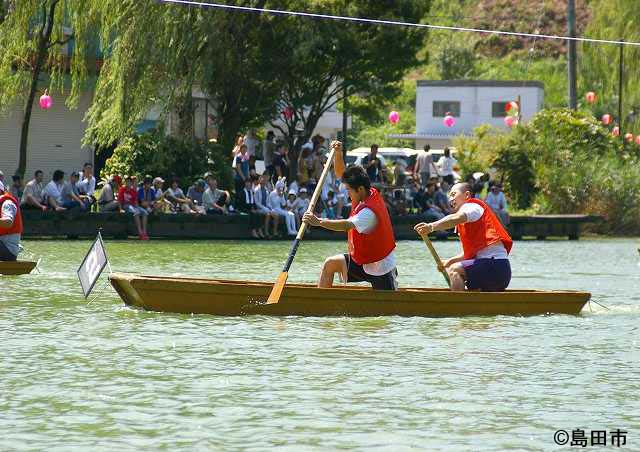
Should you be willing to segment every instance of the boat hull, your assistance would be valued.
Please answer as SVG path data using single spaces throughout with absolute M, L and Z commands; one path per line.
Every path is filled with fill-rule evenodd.
M 38 262 L 26 261 L 0 261 L 0 275 L 21 275 L 30 273 L 36 266 Z
M 322 289 L 306 284 L 287 284 L 278 304 L 264 305 L 272 287 L 272 283 L 260 282 L 147 276 L 119 273 L 113 273 L 110 277 L 111 283 L 126 305 L 151 311 L 181 313 L 208 314 L 224 316 L 259 315 L 282 316 L 346 316 L 355 317 L 399 315 L 404 316 L 445 317 L 511 315 L 521 316 L 551 314 L 578 314 L 591 296 L 588 292 L 560 291 L 511 290 L 503 292 L 454 292 L 444 289 L 407 288 L 396 291 L 377 291 L 358 286 Z

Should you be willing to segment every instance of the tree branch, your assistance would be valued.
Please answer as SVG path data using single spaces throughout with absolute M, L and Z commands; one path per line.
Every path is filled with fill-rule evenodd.
M 50 43 L 47 47 L 47 49 L 51 49 L 53 46 L 58 45 L 62 46 L 68 43 L 73 39 L 74 39 L 74 35 L 72 33 L 69 37 L 63 40 L 57 40 L 53 42 Z

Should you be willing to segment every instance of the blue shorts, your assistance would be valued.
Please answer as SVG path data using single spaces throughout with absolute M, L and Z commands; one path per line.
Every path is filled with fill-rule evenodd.
M 475 259 L 468 265 L 464 265 L 466 277 L 466 286 L 468 290 L 479 290 L 487 292 L 495 292 L 504 291 L 510 283 L 511 277 L 511 271 L 510 264 L 508 259 L 498 259 L 490 258 L 488 259 Z

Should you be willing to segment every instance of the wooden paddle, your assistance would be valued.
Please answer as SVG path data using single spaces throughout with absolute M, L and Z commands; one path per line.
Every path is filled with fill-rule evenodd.
M 306 231 L 307 224 L 303 222 L 300 227 L 297 235 L 291 247 L 288 258 L 283 269 L 274 285 L 266 303 L 267 304 L 273 304 L 278 303 L 287 280 L 288 276 L 288 272 L 292 263 L 300 243 Z M 322 173 L 312 196 L 307 212 L 313 212 L 316 204 L 321 193 L 323 185 L 332 163 L 335 153 L 335 149 L 332 149 L 326 162 Z
M 446 281 L 449 287 L 451 287 L 451 284 L 449 276 L 446 270 L 441 269 L 441 260 L 430 240 L 427 233 L 421 237 L 431 253 L 431 254 L 434 259 L 439 270 L 442 274 Z

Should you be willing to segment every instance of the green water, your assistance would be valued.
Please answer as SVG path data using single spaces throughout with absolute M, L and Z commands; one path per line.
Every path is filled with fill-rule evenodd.
M 125 308 L 111 289 L 105 287 L 91 304 L 84 302 L 75 273 L 90 241 L 27 241 L 26 249 L 43 259 L 40 274 L 0 278 L 0 450 L 312 450 L 537 450 L 574 449 L 554 445 L 553 434 L 558 429 L 610 430 L 627 429 L 627 450 L 640 450 L 640 258 L 637 240 L 516 242 L 512 260 L 514 288 L 575 289 L 592 291 L 594 299 L 611 310 L 593 305 L 578 316 L 463 318 L 223 318 L 143 312 Z M 289 243 L 231 242 L 106 242 L 113 271 L 267 280 L 277 277 L 288 250 Z M 400 242 L 398 252 L 401 286 L 443 286 L 421 242 Z M 289 277 L 291 281 L 315 282 L 323 257 L 345 251 L 344 243 L 303 242 Z M 443 257 L 457 252 L 457 242 L 435 243 Z

